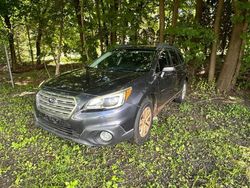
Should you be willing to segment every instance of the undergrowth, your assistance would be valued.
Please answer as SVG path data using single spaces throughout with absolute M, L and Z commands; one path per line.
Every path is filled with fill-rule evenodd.
M 127 142 L 107 147 L 89 147 L 65 140 L 34 126 L 33 110 L 34 94 L 20 95 L 24 92 L 35 92 L 37 88 L 36 84 L 29 83 L 25 85 L 17 86 L 14 90 L 7 84 L 0 85 L 0 187 L 65 187 L 69 188 L 82 187 L 248 187 L 250 180 L 250 108 L 239 101 L 237 97 L 232 100 L 217 95 L 213 86 L 201 81 L 192 84 L 187 100 L 180 105 L 172 103 L 165 107 L 153 125 L 150 140 L 140 147 Z

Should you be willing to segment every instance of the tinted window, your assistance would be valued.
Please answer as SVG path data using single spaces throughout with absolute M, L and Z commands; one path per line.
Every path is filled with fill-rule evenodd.
M 163 71 L 161 70 L 165 67 L 166 67 L 170 66 L 170 62 L 168 54 L 166 51 L 163 51 L 159 53 L 159 66 L 157 68 L 157 72 Z
M 171 50 L 168 52 L 170 52 L 170 56 L 172 60 L 173 66 L 177 66 L 179 64 L 179 60 L 177 55 L 175 51 Z
M 120 50 L 118 51 L 108 52 L 96 60 L 91 66 L 92 67 L 100 68 L 104 69 L 113 70 L 136 71 L 149 71 L 152 65 L 152 61 L 154 56 L 155 51 L 132 50 Z
M 177 54 L 179 58 L 180 62 L 180 63 L 184 63 L 184 60 L 180 52 L 178 50 Z

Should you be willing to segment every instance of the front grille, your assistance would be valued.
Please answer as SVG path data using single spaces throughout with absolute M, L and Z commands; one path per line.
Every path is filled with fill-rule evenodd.
M 75 98 L 71 96 L 63 95 L 52 92 L 42 90 L 40 91 L 39 91 L 37 95 L 36 102 L 38 110 L 48 115 L 52 115 L 60 118 L 67 119 L 70 117 L 74 110 L 76 106 L 76 102 Z

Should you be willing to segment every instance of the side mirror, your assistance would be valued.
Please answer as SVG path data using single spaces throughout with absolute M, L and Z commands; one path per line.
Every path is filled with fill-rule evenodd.
M 170 73 L 176 71 L 175 67 L 164 67 L 161 74 L 161 77 L 163 77 L 165 73 Z

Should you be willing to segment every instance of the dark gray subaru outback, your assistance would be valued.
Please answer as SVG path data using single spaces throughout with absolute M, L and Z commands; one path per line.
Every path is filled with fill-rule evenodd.
M 186 69 L 181 54 L 175 47 L 163 44 L 154 47 L 122 46 L 106 53 L 93 62 L 89 67 L 68 72 L 47 81 L 41 85 L 41 89 L 36 96 L 35 113 L 36 123 L 43 128 L 62 137 L 69 139 L 82 144 L 98 146 L 99 145 L 110 145 L 126 140 L 131 140 L 138 144 L 142 143 L 148 139 L 153 118 L 162 108 L 167 103 L 173 100 L 180 102 L 184 100 L 186 92 L 187 82 Z

